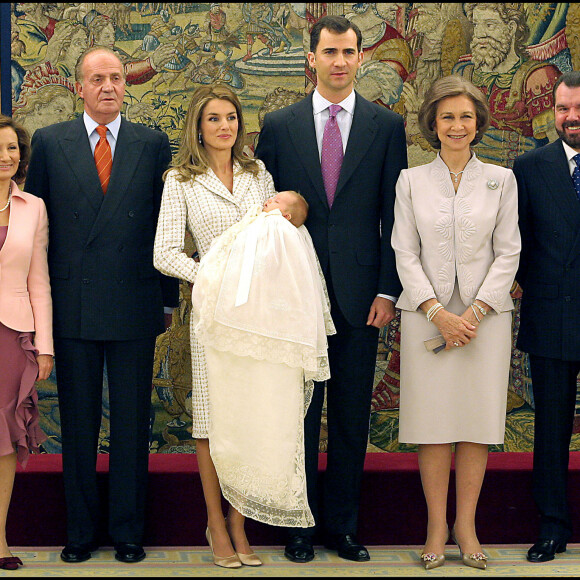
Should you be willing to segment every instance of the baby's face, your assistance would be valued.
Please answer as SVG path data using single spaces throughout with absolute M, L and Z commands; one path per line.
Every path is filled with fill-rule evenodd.
M 291 193 L 286 191 L 282 191 L 284 192 L 279 192 L 274 196 L 265 201 L 263 208 L 263 211 L 267 212 L 271 211 L 275 209 L 279 209 L 283 215 L 288 214 L 293 202 L 293 197 Z

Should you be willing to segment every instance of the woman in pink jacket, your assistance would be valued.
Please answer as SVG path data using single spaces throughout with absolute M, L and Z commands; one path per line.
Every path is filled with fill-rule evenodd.
M 38 445 L 47 439 L 38 424 L 37 395 L 34 384 L 37 379 L 47 379 L 53 367 L 52 308 L 47 260 L 48 226 L 46 209 L 43 200 L 18 189 L 17 182 L 24 179 L 30 148 L 29 138 L 25 130 L 10 118 L 0 114 L 0 569 L 16 569 L 23 562 L 12 554 L 6 541 L 6 521 L 14 479 L 17 460 L 25 468 L 30 451 L 38 452 Z

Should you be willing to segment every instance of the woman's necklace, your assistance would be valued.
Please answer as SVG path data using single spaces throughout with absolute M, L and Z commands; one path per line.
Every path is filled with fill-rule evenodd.
M 454 182 L 457 183 L 458 183 L 459 177 L 464 171 L 465 170 L 462 170 L 456 173 L 450 170 L 449 169 L 450 175 L 451 173 L 454 177 Z
M 11 201 L 11 184 L 10 182 L 9 187 L 8 198 L 5 206 L 1 209 L 0 208 L 0 213 L 5 211 L 10 205 Z

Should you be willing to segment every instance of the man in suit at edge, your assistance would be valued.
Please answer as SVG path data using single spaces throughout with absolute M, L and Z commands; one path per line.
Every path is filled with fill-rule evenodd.
M 574 418 L 578 373 L 580 369 L 580 203 L 580 172 L 576 168 L 580 155 L 580 72 L 566 72 L 554 84 L 555 127 L 561 139 L 516 158 L 513 169 L 518 183 L 519 211 L 519 224 L 522 240 L 520 263 L 516 278 L 523 291 L 517 347 L 529 355 L 535 411 L 533 482 L 533 496 L 540 513 L 539 540 L 528 550 L 527 559 L 533 563 L 553 560 L 555 553 L 564 552 L 573 530 L 567 498 L 569 451 Z
M 102 410 L 103 365 L 106 360 L 110 404 L 109 533 L 116 550 L 115 558 L 126 563 L 144 559 L 143 538 L 148 467 L 148 452 L 152 374 L 156 336 L 164 331 L 164 308 L 178 305 L 178 280 L 162 277 L 153 266 L 153 244 L 163 187 L 162 176 L 172 157 L 166 134 L 125 120 L 120 114 L 125 88 L 123 64 L 111 49 L 95 46 L 78 58 L 76 91 L 84 101 L 84 116 L 37 130 L 32 141 L 32 151 L 25 189 L 45 200 L 49 218 L 49 263 L 54 309 L 55 354 L 61 426 L 68 541 L 60 556 L 66 562 L 85 562 L 98 547 L 99 499 L 96 475 L 96 457 Z M 109 183 L 101 182 L 94 154 L 95 147 L 107 148 L 105 176 L 110 173 Z
M 293 562 L 308 562 L 314 558 L 313 541 L 315 533 L 319 534 L 328 549 L 336 549 L 340 557 L 355 561 L 369 560 L 368 551 L 356 538 L 360 490 L 367 442 L 379 329 L 395 317 L 395 300 L 401 290 L 390 241 L 395 194 L 395 184 L 401 170 L 407 167 L 405 130 L 402 117 L 363 98 L 353 90 L 355 75 L 362 62 L 362 36 L 359 29 L 342 16 L 324 16 L 312 28 L 308 61 L 317 74 L 317 89 L 302 101 L 266 115 L 256 151 L 273 177 L 277 190 L 296 189 L 308 200 L 310 207 L 306 225 L 311 235 L 328 285 L 332 316 L 337 328 L 337 335 L 329 337 L 329 355 L 331 378 L 327 383 L 328 452 L 320 508 L 317 491 L 319 435 L 325 383 L 318 383 L 305 420 L 305 445 L 308 500 L 316 521 L 316 528 L 290 529 L 284 555 Z M 341 107 L 335 115 L 340 132 L 344 156 L 333 199 L 328 199 L 322 170 L 324 133 L 333 103 Z

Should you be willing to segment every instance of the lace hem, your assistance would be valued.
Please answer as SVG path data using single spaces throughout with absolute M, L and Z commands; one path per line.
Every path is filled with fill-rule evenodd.
M 311 527 L 315 525 L 314 519 L 308 506 L 304 505 L 294 508 L 285 508 L 287 509 L 276 508 L 266 505 L 257 500 L 249 498 L 240 493 L 236 489 L 225 484 L 220 480 L 222 493 L 225 499 L 239 512 L 245 516 L 269 525 L 284 527 L 297 527 L 304 528 Z

